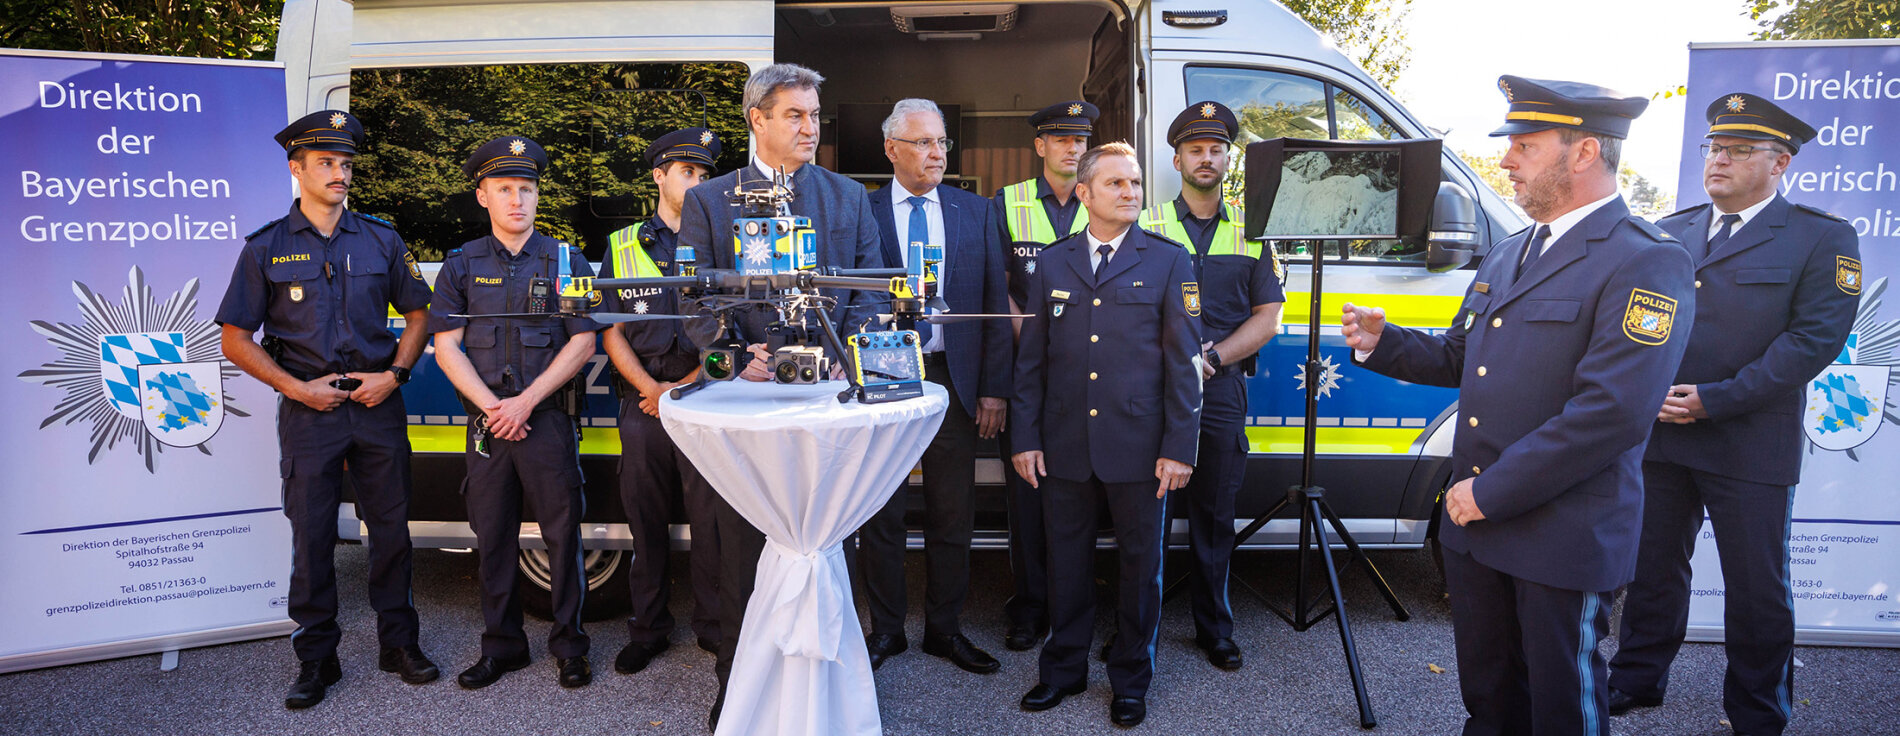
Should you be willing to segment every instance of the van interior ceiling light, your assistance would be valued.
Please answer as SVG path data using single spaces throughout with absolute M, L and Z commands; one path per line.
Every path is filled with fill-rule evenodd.
M 1018 5 L 1009 3 L 994 4 L 939 4 L 894 6 L 890 8 L 892 22 L 899 32 L 918 35 L 925 40 L 974 39 L 987 32 L 1005 32 L 1014 28 L 1018 17 Z
M 1200 28 L 1217 26 L 1225 23 L 1227 19 L 1227 11 L 1222 8 L 1212 10 L 1174 11 L 1163 11 L 1163 20 L 1167 25 L 1183 28 Z

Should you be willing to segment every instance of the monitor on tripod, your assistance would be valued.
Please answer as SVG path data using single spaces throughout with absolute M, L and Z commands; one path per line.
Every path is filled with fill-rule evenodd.
M 1442 142 L 1435 139 L 1378 141 L 1309 140 L 1281 138 L 1253 143 L 1246 147 L 1245 236 L 1249 239 L 1286 240 L 1334 240 L 1397 239 L 1418 243 L 1427 237 L 1440 173 Z

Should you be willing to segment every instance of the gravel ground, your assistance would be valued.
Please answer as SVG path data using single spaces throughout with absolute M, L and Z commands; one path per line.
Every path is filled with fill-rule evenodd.
M 458 734 L 574 733 L 701 734 L 714 693 L 713 657 L 692 646 L 689 629 L 676 632 L 675 645 L 638 676 L 614 675 L 611 658 L 627 640 L 618 621 L 593 623 L 595 684 L 573 692 L 558 687 L 543 641 L 534 642 L 535 665 L 477 693 L 458 689 L 451 677 L 477 658 L 480 626 L 473 555 L 417 551 L 415 596 L 424 624 L 422 645 L 445 672 L 438 682 L 413 687 L 377 670 L 373 622 L 362 594 L 363 548 L 345 545 L 337 554 L 344 599 L 343 679 L 315 709 L 291 713 L 280 702 L 296 671 L 286 638 L 186 650 L 176 671 L 160 672 L 157 654 L 0 676 L 0 733 L 331 734 L 356 733 Z M 1291 629 L 1236 586 L 1233 598 L 1247 667 L 1234 673 L 1209 666 L 1192 645 L 1192 624 L 1184 597 L 1167 605 L 1147 721 L 1138 731 L 1156 734 L 1353 734 L 1361 731 L 1335 625 L 1330 619 L 1303 633 Z M 1016 700 L 1035 683 L 1035 652 L 1009 652 L 1003 646 L 1001 604 L 1008 594 L 1008 564 L 1002 553 L 977 552 L 964 622 L 967 635 L 1003 661 L 999 674 L 974 676 L 916 650 L 922 636 L 920 558 L 911 562 L 911 651 L 887 662 L 877 675 L 883 722 L 888 734 L 1095 734 L 1119 732 L 1106 721 L 1109 689 L 1102 663 L 1093 662 L 1089 691 L 1046 713 L 1023 713 Z M 1372 734 L 1456 734 L 1462 722 L 1448 611 L 1429 552 L 1374 552 L 1376 561 L 1414 617 L 1398 623 L 1362 574 L 1346 576 L 1348 609 L 1379 724 Z M 1792 734 L 1900 733 L 1900 650 L 1801 647 Z M 1719 704 L 1724 656 L 1717 645 L 1689 644 L 1679 658 L 1667 704 L 1613 720 L 1616 734 L 1727 734 Z M 1276 602 L 1291 597 L 1292 554 L 1244 553 L 1234 569 Z M 675 583 L 675 613 L 685 620 L 685 590 Z M 1112 554 L 1098 563 L 1097 578 L 1112 578 Z M 546 624 L 530 618 L 530 637 L 545 636 Z

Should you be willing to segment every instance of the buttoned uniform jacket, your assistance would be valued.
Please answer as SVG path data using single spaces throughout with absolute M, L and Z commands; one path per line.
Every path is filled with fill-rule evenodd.
M 1461 527 L 1446 521 L 1439 528 L 1440 543 L 1506 574 L 1557 588 L 1590 592 L 1609 591 L 1633 578 L 1642 505 L 1641 463 L 1650 431 L 1688 341 L 1695 301 L 1689 258 L 1683 248 L 1653 224 L 1631 216 L 1621 197 L 1593 211 L 1555 241 L 1520 279 L 1515 274 L 1532 231 L 1526 230 L 1503 241 L 1482 264 L 1451 328 L 1439 335 L 1388 324 L 1363 366 L 1403 381 L 1460 388 L 1452 483 L 1473 477 L 1472 496 L 1486 518 Z
M 864 186 L 850 179 L 810 163 L 801 166 L 791 175 L 793 195 L 791 214 L 809 217 L 817 236 L 818 266 L 851 269 L 886 268 L 876 222 Z M 708 180 L 686 192 L 678 241 L 695 249 L 698 269 L 734 269 L 736 259 L 732 222 L 740 216 L 740 206 L 728 196 L 739 183 L 765 182 L 765 177 L 752 163 L 737 170 Z M 842 335 L 856 332 L 858 327 L 888 306 L 889 294 L 869 291 L 823 289 L 820 293 L 838 299 L 830 314 L 835 329 Z M 763 329 L 768 320 L 762 313 L 746 309 L 737 319 L 742 336 L 750 343 L 764 343 Z
M 1043 451 L 1046 471 L 1056 478 L 1085 483 L 1092 475 L 1109 484 L 1154 480 L 1156 460 L 1165 457 L 1193 466 L 1197 458 L 1201 396 L 1200 369 L 1193 359 L 1199 352 L 1199 296 L 1190 258 L 1184 247 L 1131 226 L 1097 284 L 1090 262 L 1091 246 L 1086 232 L 1059 241 L 1042 252 L 1039 269 L 1030 278 L 1025 320 L 1016 361 L 1016 390 L 1011 409 L 1016 425 L 1013 452 Z
M 955 187 L 941 184 L 935 189 L 943 211 L 944 237 L 944 261 L 938 265 L 943 277 L 943 297 L 953 314 L 1005 314 L 1009 313 L 1002 249 L 988 200 Z M 1012 326 L 1005 319 L 983 319 L 931 325 L 932 330 L 941 330 L 952 386 L 968 414 L 976 415 L 980 397 L 1007 398 L 1011 391 Z M 905 264 L 902 244 L 897 242 L 892 199 L 897 193 L 910 194 L 895 183 L 870 193 L 871 210 L 878 223 L 885 264 L 894 268 Z
M 1777 485 L 1798 483 L 1805 437 L 1801 427 L 1807 383 L 1840 354 L 1855 319 L 1861 286 L 1857 235 L 1852 225 L 1830 214 L 1790 202 L 1778 194 L 1758 214 L 1732 232 L 1729 239 L 1697 264 L 1695 326 L 1674 383 L 1695 385 L 1708 417 L 1685 425 L 1662 423 L 1654 429 L 1646 457 L 1724 476 Z M 1709 237 L 1713 205 L 1703 204 L 1666 216 L 1657 224 L 1683 242 Z

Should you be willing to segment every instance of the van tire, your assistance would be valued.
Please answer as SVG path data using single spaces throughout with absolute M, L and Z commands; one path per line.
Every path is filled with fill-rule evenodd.
M 596 549 L 584 550 L 583 565 L 587 588 L 584 598 L 582 616 L 584 621 L 599 621 L 624 615 L 630 607 L 630 596 L 627 579 L 631 550 Z M 552 620 L 552 598 L 547 551 L 538 549 L 522 549 L 519 553 L 516 585 L 525 612 L 542 620 Z

